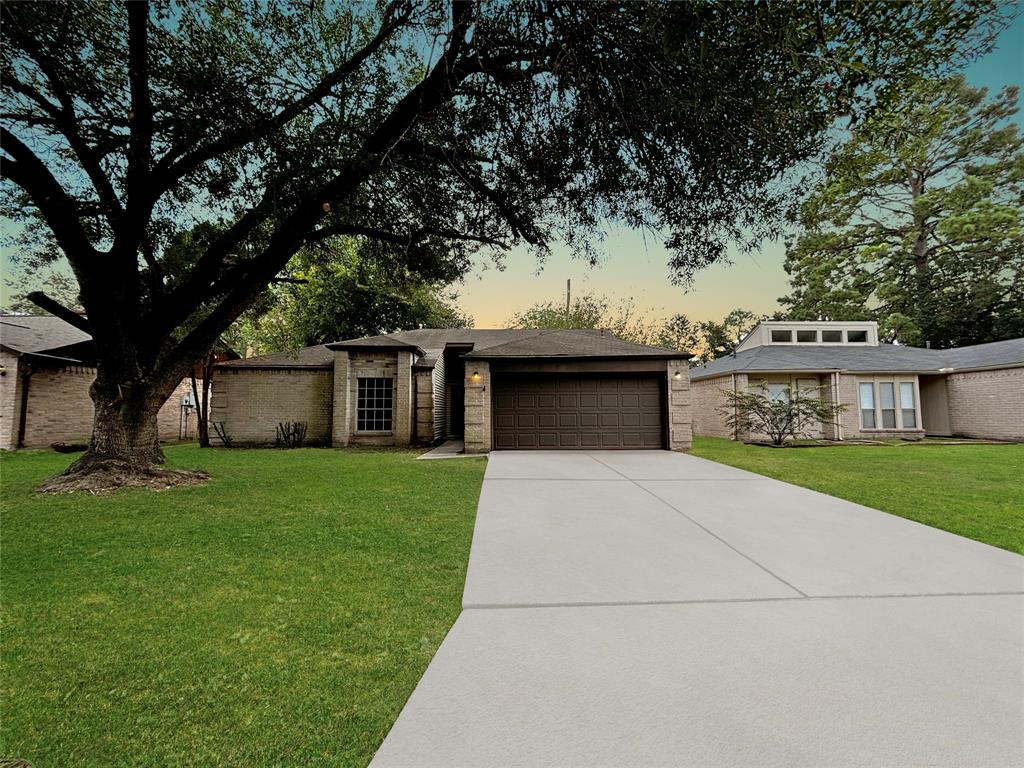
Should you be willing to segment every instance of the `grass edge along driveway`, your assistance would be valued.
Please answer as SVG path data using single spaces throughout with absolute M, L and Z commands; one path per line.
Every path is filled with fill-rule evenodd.
M 0 756 L 25 758 L 35 766 L 294 765 L 365 765 L 385 736 L 459 611 L 484 460 L 415 461 L 415 450 L 201 450 L 190 445 L 167 448 L 168 465 L 205 468 L 213 475 L 209 485 L 164 491 L 122 491 L 108 497 L 35 495 L 31 488 L 74 458 L 41 452 L 0 456 L 2 515 L 0 609 L 2 619 Z
M 839 497 L 1024 555 L 1024 455 L 1024 445 L 862 445 L 776 449 L 749 445 L 720 438 L 696 437 L 691 454 Z

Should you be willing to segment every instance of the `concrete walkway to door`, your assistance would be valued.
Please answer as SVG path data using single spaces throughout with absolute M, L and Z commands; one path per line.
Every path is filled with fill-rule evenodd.
M 461 614 L 372 763 L 376 766 L 995 766 L 1024 765 L 1024 557 L 839 499 L 697 458 L 670 452 L 492 452 L 481 495 Z

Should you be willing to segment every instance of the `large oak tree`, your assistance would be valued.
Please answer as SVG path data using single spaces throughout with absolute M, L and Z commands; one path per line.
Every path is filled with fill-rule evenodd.
M 607 220 L 664 234 L 678 279 L 722 257 L 729 241 L 753 242 L 774 231 L 788 196 L 784 172 L 814 155 L 829 127 L 842 115 L 860 115 L 889 99 L 909 72 L 934 72 L 985 47 L 1002 20 L 995 2 L 845 3 L 649 2 L 587 3 L 511 0 L 506 2 L 270 3 L 242 0 L 114 3 L 95 1 L 2 4 L 2 151 L 8 215 L 25 218 L 21 246 L 28 259 L 66 258 L 77 280 L 98 355 L 94 433 L 88 453 L 69 470 L 65 486 L 91 471 L 148 472 L 162 459 L 154 419 L 159 406 L 188 369 L 305 244 L 339 234 L 371 238 L 396 250 L 412 269 L 433 258 L 463 258 L 474 249 L 529 244 L 540 254 L 557 237 L 587 256 Z M 188 268 L 173 268 L 163 260 L 167 239 L 205 219 L 224 229 Z

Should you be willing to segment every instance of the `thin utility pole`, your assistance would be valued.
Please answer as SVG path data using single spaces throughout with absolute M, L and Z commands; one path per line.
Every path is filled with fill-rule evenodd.
M 565 313 L 567 317 L 570 311 L 571 287 L 571 279 L 567 279 L 566 298 L 566 302 Z

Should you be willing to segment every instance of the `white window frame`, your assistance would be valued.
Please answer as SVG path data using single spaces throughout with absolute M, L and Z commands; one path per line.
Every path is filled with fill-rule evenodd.
M 899 432 L 922 431 L 921 403 L 918 378 L 907 376 L 862 376 L 857 378 L 856 401 L 859 429 L 863 432 Z M 895 419 L 896 427 L 883 427 L 880 387 L 882 383 L 892 384 L 894 391 Z M 860 394 L 860 388 L 862 384 L 872 384 L 875 426 L 871 427 L 864 425 Z M 913 384 L 915 425 L 907 427 L 903 423 L 903 411 L 901 398 L 902 384 Z

